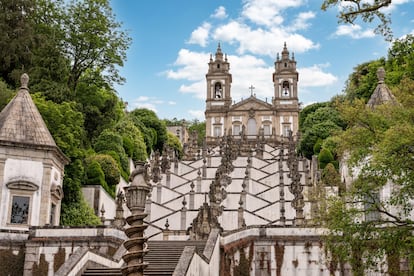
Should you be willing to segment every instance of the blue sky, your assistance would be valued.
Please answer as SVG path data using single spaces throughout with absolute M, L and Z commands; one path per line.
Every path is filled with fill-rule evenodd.
M 204 120 L 206 85 L 205 75 L 207 71 L 210 54 L 214 54 L 219 42 L 230 63 L 230 71 L 233 75 L 232 90 L 232 99 L 237 102 L 251 95 L 248 88 L 252 84 L 257 97 L 263 100 L 272 98 L 273 92 L 272 74 L 277 53 L 281 52 L 285 41 L 289 51 L 294 53 L 299 73 L 299 100 L 305 105 L 316 102 L 326 101 L 335 95 L 340 94 L 350 73 L 356 65 L 385 56 L 390 45 L 380 36 L 374 34 L 375 23 L 369 24 L 358 22 L 354 26 L 338 24 L 336 8 L 324 12 L 320 10 L 321 0 L 230 0 L 226 1 L 210 0 L 197 1 L 193 0 L 111 0 L 111 4 L 117 20 L 123 23 L 123 29 L 127 30 L 132 39 L 132 43 L 127 53 L 127 61 L 120 71 L 126 79 L 126 83 L 116 87 L 119 96 L 128 103 L 128 109 L 144 107 L 154 110 L 160 118 L 195 119 Z M 392 0 L 393 4 L 384 11 L 391 14 L 393 35 L 398 38 L 410 33 L 414 33 L 414 0 Z

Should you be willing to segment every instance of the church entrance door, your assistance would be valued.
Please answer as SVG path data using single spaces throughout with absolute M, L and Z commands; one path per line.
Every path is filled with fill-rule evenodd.
M 247 123 L 247 134 L 248 138 L 252 139 L 256 138 L 257 133 L 256 126 L 256 120 L 254 118 L 250 118 Z

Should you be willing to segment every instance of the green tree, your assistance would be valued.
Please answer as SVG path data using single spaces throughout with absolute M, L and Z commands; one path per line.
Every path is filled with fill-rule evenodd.
M 387 73 L 387 83 L 393 85 L 398 85 L 403 78 L 407 78 L 414 79 L 414 35 L 408 33 L 404 38 L 396 39 L 393 43 L 390 49 L 389 49 L 385 68 Z
M 0 110 L 2 110 L 8 103 L 14 95 L 15 93 L 13 90 L 9 89 L 7 85 L 4 81 L 0 80 Z
M 0 33 L 2 34 L 0 37 L 0 77 L 10 85 L 15 86 L 20 78 L 22 72 L 32 65 L 33 49 L 35 46 L 35 36 L 34 29 L 33 14 L 35 11 L 35 1 L 17 0 L 14 1 L 2 0 L 0 2 Z
M 108 0 L 88 0 L 78 1 L 72 0 L 65 6 L 66 14 L 64 18 L 64 27 L 65 38 L 63 41 L 65 52 L 71 62 L 71 67 L 68 81 L 68 85 L 71 90 L 75 91 L 82 75 L 88 70 L 104 72 L 106 80 L 110 83 L 115 82 L 119 83 L 123 80 L 120 76 L 117 66 L 122 66 L 126 56 L 126 51 L 129 46 L 130 40 L 126 32 L 121 29 L 121 24 L 116 21 Z
M 128 178 L 129 170 L 129 162 L 128 157 L 123 146 L 123 139 L 121 135 L 110 129 L 106 129 L 99 135 L 94 145 L 94 149 L 97 153 L 108 154 L 112 156 L 118 163 L 122 176 L 126 179 Z
M 178 153 L 178 158 L 181 159 L 183 155 L 183 147 L 178 137 L 170 132 L 168 132 L 167 135 L 167 145 L 174 150 L 177 155 Z
M 77 101 L 79 110 L 84 114 L 85 118 L 85 125 L 84 125 L 89 141 L 94 141 L 99 134 L 105 129 L 111 128 L 124 116 L 124 104 L 110 87 L 105 87 L 105 83 L 92 83 L 82 82 L 78 84 L 76 92 L 76 101 Z
M 328 149 L 324 149 L 324 147 L 320 152 L 318 156 L 319 165 L 320 169 L 325 169 L 325 167 L 333 161 L 334 161 L 334 159 L 332 154 Z
M 115 125 L 114 129 L 122 136 L 124 149 L 128 156 L 134 160 L 139 160 L 143 161 L 147 159 L 146 145 L 145 144 L 143 135 L 139 128 L 135 125 L 133 120 L 130 115 L 124 117 Z
M 367 102 L 374 90 L 378 82 L 377 73 L 377 68 L 385 66 L 385 59 L 381 57 L 381 59 L 373 61 L 363 63 L 355 67 L 353 73 L 349 77 L 346 85 L 345 90 L 346 99 L 350 100 L 359 99 L 363 99 Z
M 85 184 L 88 185 L 100 185 L 104 187 L 108 185 L 106 184 L 105 180 L 105 176 L 103 171 L 98 161 L 94 160 L 90 160 L 87 165 L 86 167 L 85 174 Z
M 62 210 L 66 210 L 61 215 L 61 225 L 82 226 L 87 226 L 100 225 L 101 223 L 100 218 L 95 215 L 93 210 L 84 199 L 83 196 L 80 201 L 69 204 L 65 203 L 62 203 Z
M 33 15 L 35 39 L 35 45 L 37 46 L 32 49 L 33 55 L 31 67 L 26 69 L 30 77 L 30 86 L 32 91 L 40 91 L 49 100 L 59 103 L 73 99 L 68 87 L 67 82 L 69 74 L 70 62 L 68 58 L 64 55 L 62 44 L 64 38 L 63 27 L 64 10 L 62 6 L 62 1 L 38 0 L 34 3 L 36 3 L 35 13 Z
M 201 122 L 199 120 L 195 119 L 190 123 L 188 130 L 190 134 L 191 133 L 195 131 L 198 135 L 198 145 L 201 147 L 205 138 L 206 129 L 206 125 L 205 121 Z
M 319 139 L 323 140 L 332 135 L 336 132 L 341 130 L 341 127 L 340 127 L 328 119 L 326 121 L 313 125 L 311 129 L 306 129 L 300 141 L 299 146 L 299 150 L 303 155 L 309 159 L 311 159 L 314 152 L 313 150 L 315 145 Z
M 93 159 L 97 161 L 100 165 L 104 173 L 105 177 L 105 181 L 110 187 L 114 187 L 119 184 L 120 178 L 120 171 L 115 160 L 109 155 L 101 154 L 96 154 Z
M 328 249 L 335 258 L 344 263 L 348 262 L 352 267 L 354 275 L 362 275 L 367 268 L 374 268 L 385 262 L 388 275 L 401 275 L 399 262 L 401 258 L 407 259 L 411 272 L 414 268 L 414 241 L 413 237 L 414 223 L 410 215 L 413 210 L 412 202 L 414 193 L 414 121 L 413 95 L 414 81 L 406 78 L 395 90 L 399 104 L 383 104 L 373 109 L 367 108 L 364 100 L 355 100 L 351 103 L 347 102 L 340 106 L 340 110 L 343 117 L 348 123 L 349 127 L 338 136 L 340 141 L 338 150 L 342 156 L 347 156 L 349 166 L 358 168 L 359 173 L 353 176 L 355 180 L 342 195 L 328 199 L 327 210 L 323 220 L 329 232 L 326 244 Z M 381 196 L 385 190 L 390 192 L 388 196 Z
M 299 129 L 303 129 L 304 125 L 304 123 L 307 117 L 312 114 L 318 109 L 323 107 L 330 106 L 330 102 L 323 102 L 321 103 L 316 103 L 308 105 L 301 110 L 299 116 Z
M 152 150 L 157 150 L 162 151 L 164 143 L 167 142 L 167 130 L 164 122 L 158 118 L 155 112 L 148 109 L 142 108 L 140 109 L 136 109 L 130 112 L 130 115 L 136 125 L 141 131 L 143 133 L 145 142 L 147 145 L 147 153 L 150 154 Z M 149 145 L 152 145 L 152 147 L 148 148 Z
M 381 8 L 389 6 L 393 0 L 377 0 L 373 1 L 355 0 L 324 0 L 322 4 L 321 9 L 325 11 L 330 8 L 338 6 L 340 7 L 338 17 L 340 23 L 354 24 L 359 17 L 361 19 L 365 22 L 369 23 L 375 20 L 379 20 L 379 23 L 375 29 L 375 33 L 383 35 L 387 41 L 392 41 L 392 31 L 390 27 L 391 20 L 389 15 L 384 14 L 381 10 Z

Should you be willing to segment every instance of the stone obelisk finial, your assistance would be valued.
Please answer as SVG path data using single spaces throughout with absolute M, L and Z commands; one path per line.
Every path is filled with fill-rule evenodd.
M 28 74 L 24 73 L 25 74 L 22 74 L 20 79 L 21 83 L 21 85 L 20 89 L 23 89 L 28 90 L 28 86 L 29 78 Z

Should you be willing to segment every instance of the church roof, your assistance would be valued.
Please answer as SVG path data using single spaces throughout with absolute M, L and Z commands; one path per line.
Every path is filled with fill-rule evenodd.
M 250 96 L 250 97 L 232 105 L 230 108 L 230 110 L 234 111 L 235 110 L 250 110 L 248 109 L 253 108 L 256 110 L 267 110 L 272 108 L 272 104 L 266 102 L 259 99 L 254 96 Z
M 55 142 L 33 101 L 28 91 L 28 78 L 27 74 L 23 74 L 21 78 L 22 85 L 17 94 L 0 113 L 0 143 L 8 143 L 41 146 L 57 147 Z
M 370 108 L 374 108 L 376 106 L 386 103 L 395 103 L 397 102 L 395 98 L 395 97 L 387 86 L 384 81 L 385 76 L 385 72 L 384 68 L 380 67 L 377 71 L 378 82 L 377 87 L 376 87 L 367 104 Z

